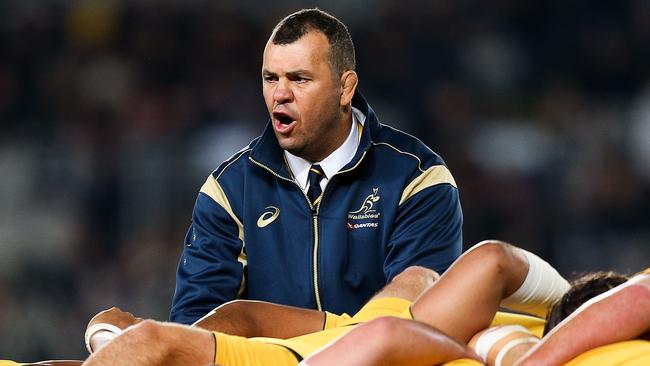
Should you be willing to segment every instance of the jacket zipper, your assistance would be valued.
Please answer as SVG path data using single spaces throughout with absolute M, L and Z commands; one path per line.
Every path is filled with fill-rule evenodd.
M 318 281 L 318 248 L 319 244 L 318 217 L 320 201 L 317 206 L 313 206 L 306 194 L 295 180 L 284 177 L 278 174 L 268 167 L 249 156 L 249 160 L 272 174 L 273 175 L 285 181 L 293 182 L 303 194 L 312 212 L 313 234 L 314 232 L 313 243 L 313 256 L 312 260 L 313 282 L 314 287 L 316 304 L 319 311 L 322 311 Z M 352 167 L 346 170 L 335 173 L 329 180 L 330 182 L 337 174 L 348 172 L 356 168 L 361 162 L 366 155 L 366 151 L 364 151 L 358 162 Z M 321 203 L 323 200 L 327 185 L 326 186 L 322 193 Z
M 318 217 L 320 206 L 324 199 L 325 192 L 330 183 L 335 176 L 341 173 L 347 172 L 357 167 L 365 156 L 366 152 L 364 151 L 358 162 L 352 167 L 344 171 L 340 171 L 332 175 L 329 179 L 329 181 L 322 193 L 322 197 L 319 203 L 315 207 L 311 206 L 311 203 L 308 198 L 307 200 L 312 208 L 312 214 L 314 233 L 313 267 L 313 277 L 315 293 L 316 302 L 318 310 L 322 311 L 318 281 L 318 248 L 319 244 Z
M 320 295 L 318 281 L 318 246 L 319 242 L 318 237 L 319 236 L 318 229 L 318 212 L 316 208 L 312 212 L 313 226 L 314 230 L 314 234 L 313 261 L 313 281 L 315 293 L 315 298 L 318 311 L 322 311 L 322 307 L 320 299 Z
M 312 213 L 313 235 L 312 275 L 315 295 L 315 299 L 318 311 L 322 311 L 322 307 L 320 299 L 318 280 L 318 267 L 317 263 L 318 255 L 317 253 L 318 249 L 318 212 L 317 207 L 314 207 L 306 194 L 295 180 L 286 178 L 278 174 L 268 167 L 249 156 L 250 161 L 271 173 L 273 175 L 283 180 L 294 183 L 303 194 L 304 197 L 309 206 Z

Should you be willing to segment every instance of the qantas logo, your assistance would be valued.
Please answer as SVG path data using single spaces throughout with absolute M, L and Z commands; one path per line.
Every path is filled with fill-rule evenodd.
M 257 225 L 259 228 L 263 228 L 267 226 L 276 220 L 280 213 L 280 212 L 279 208 L 272 206 L 268 206 L 262 214 L 258 219 L 257 221 Z
M 370 222 L 355 224 L 350 223 L 352 222 L 347 222 L 345 227 L 349 230 L 353 230 L 361 228 L 377 228 L 379 227 L 379 223 L 375 222 Z

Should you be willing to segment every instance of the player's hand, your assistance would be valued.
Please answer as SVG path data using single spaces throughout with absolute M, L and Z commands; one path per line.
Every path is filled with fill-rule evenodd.
M 89 353 L 93 353 L 117 337 L 127 328 L 144 320 L 139 318 L 128 312 L 125 312 L 118 308 L 114 307 L 103 311 L 93 317 L 87 326 L 84 336 L 86 347 Z
M 123 311 L 117 307 L 113 307 L 99 313 L 92 318 L 88 324 L 87 328 L 95 324 L 104 323 L 111 324 L 123 330 L 129 327 L 142 321 L 144 319 L 137 317 L 135 317 L 132 313 Z

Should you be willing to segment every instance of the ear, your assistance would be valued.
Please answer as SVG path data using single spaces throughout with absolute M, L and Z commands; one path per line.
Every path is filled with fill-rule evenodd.
M 355 92 L 356 88 L 358 84 L 358 77 L 355 71 L 349 70 L 343 73 L 341 77 L 342 93 L 341 92 L 340 105 L 342 106 L 346 106 L 350 105 Z

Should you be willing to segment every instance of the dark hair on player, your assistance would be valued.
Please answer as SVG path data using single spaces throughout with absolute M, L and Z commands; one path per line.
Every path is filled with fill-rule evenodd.
M 563 320 L 571 314 L 584 303 L 592 298 L 613 288 L 627 281 L 629 277 L 612 271 L 606 272 L 601 271 L 587 274 L 580 277 L 573 281 L 570 288 L 562 297 L 559 301 L 552 306 L 547 316 L 544 335 L 548 333 L 552 329 Z
M 296 41 L 310 31 L 318 31 L 324 34 L 328 39 L 330 46 L 330 65 L 337 76 L 348 70 L 355 70 L 355 54 L 353 42 L 346 26 L 339 20 L 330 14 L 314 7 L 313 9 L 303 9 L 287 16 L 278 23 L 273 31 L 271 40 L 273 44 L 280 45 L 290 44 Z

